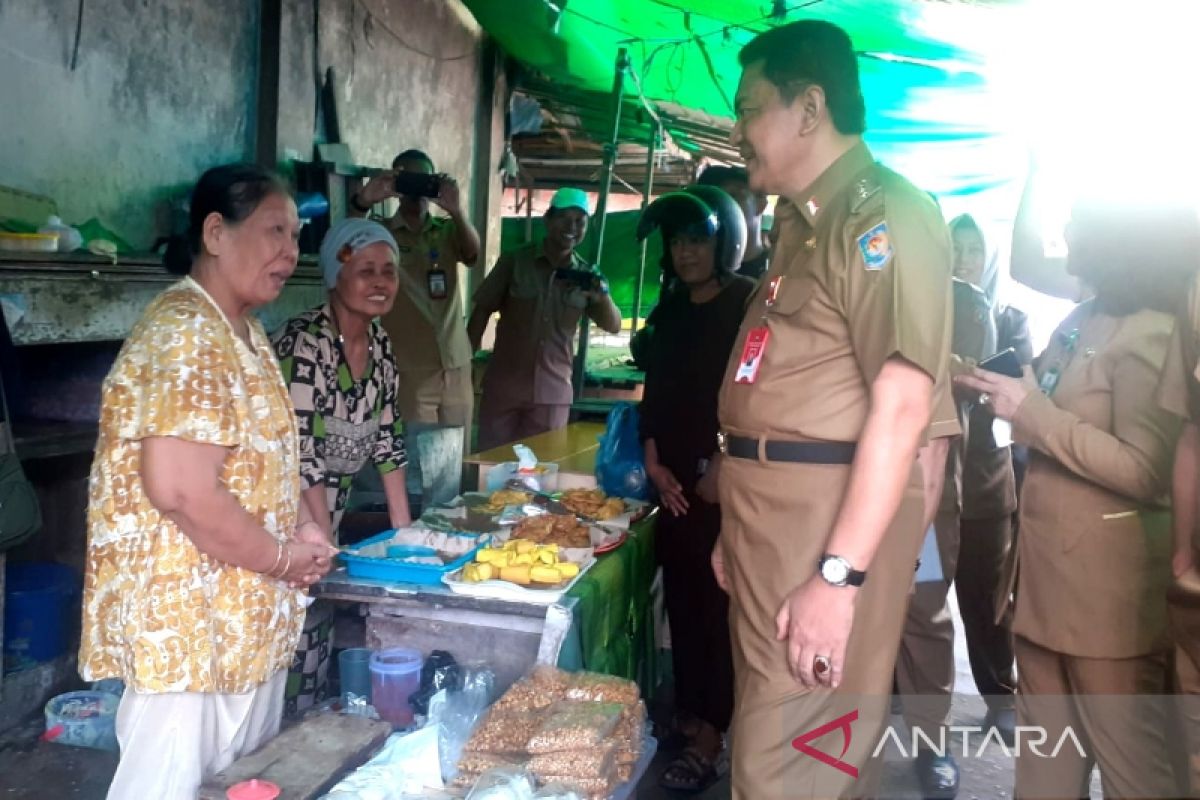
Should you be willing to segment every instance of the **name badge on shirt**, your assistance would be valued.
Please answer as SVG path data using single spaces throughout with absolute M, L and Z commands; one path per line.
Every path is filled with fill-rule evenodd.
M 749 331 L 739 362 L 734 381 L 739 384 L 751 384 L 755 383 L 770 336 L 770 330 L 764 326 L 758 326 Z
M 439 268 L 430 270 L 427 272 L 428 288 L 430 298 L 436 300 L 444 300 L 448 295 L 448 287 L 447 274 L 445 270 Z

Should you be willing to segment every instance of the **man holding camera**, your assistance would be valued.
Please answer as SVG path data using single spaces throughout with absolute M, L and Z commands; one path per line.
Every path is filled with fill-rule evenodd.
M 351 216 L 367 216 L 375 205 L 391 198 L 400 198 L 397 212 L 390 218 L 379 219 L 390 231 L 398 244 L 400 289 L 391 312 L 381 320 L 393 346 L 398 372 L 400 410 L 406 422 L 462 426 L 468 448 L 474 399 L 471 366 L 473 352 L 467 337 L 459 285 L 459 263 L 473 267 L 480 254 L 480 237 L 462 211 L 459 186 L 451 177 L 436 173 L 431 158 L 420 150 L 407 150 L 394 159 L 391 170 L 373 177 L 350 201 Z M 434 216 L 428 211 L 430 200 L 447 212 L 448 217 Z
M 574 252 L 586 234 L 590 211 L 587 195 L 580 189 L 562 188 L 554 196 L 544 217 L 546 233 L 542 243 L 531 243 L 501 257 L 475 294 L 475 308 L 467 326 L 471 345 L 478 349 L 492 314 L 500 312 L 492 358 L 484 377 L 480 412 L 478 450 L 485 450 L 566 426 L 573 397 L 571 380 L 576 334 L 583 313 L 608 333 L 618 333 L 622 316 L 612 300 L 602 275 Z

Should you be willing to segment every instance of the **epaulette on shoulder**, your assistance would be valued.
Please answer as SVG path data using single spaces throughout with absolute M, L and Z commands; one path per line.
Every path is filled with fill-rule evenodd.
M 850 192 L 850 198 L 851 206 L 849 211 L 853 214 L 858 213 L 867 202 L 882 190 L 882 184 L 877 175 L 869 174 L 856 181 Z

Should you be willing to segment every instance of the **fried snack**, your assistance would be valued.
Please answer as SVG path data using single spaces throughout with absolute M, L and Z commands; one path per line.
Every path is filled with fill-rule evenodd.
M 572 489 L 563 493 L 560 502 L 576 514 L 592 519 L 602 521 L 611 519 L 625 512 L 625 503 L 621 498 L 608 498 L 604 492 L 598 489 Z
M 535 669 L 531 675 L 514 683 L 493 705 L 492 711 L 536 711 L 547 708 L 557 701 L 564 699 L 569 675 L 557 668 L 542 666 Z
M 512 534 L 512 539 L 521 539 L 544 545 L 552 544 L 569 548 L 586 548 L 592 546 L 589 528 L 572 516 L 545 514 L 524 519 L 515 528 Z
M 534 755 L 597 747 L 611 736 L 623 709 L 619 704 L 587 701 L 557 701 L 551 706 L 541 725 L 528 741 L 527 751 Z
M 541 715 L 525 709 L 513 709 L 493 707 L 472 734 L 464 749 L 464 754 L 524 754 L 531 737 L 543 726 L 545 721 Z
M 546 775 L 569 776 L 577 778 L 599 778 L 608 776 L 613 772 L 615 747 L 614 743 L 605 743 L 596 747 L 533 755 L 528 762 L 528 769 L 538 776 Z
M 460 774 L 477 776 L 482 773 L 494 768 L 525 767 L 524 760 L 512 756 L 479 752 L 464 752 L 458 763 L 458 769 Z
M 513 490 L 497 490 L 490 495 L 487 503 L 478 507 L 478 511 L 488 514 L 498 514 L 510 505 L 522 505 L 530 501 L 531 495 L 525 492 Z
M 571 700 L 581 700 L 620 704 L 629 707 L 638 706 L 640 699 L 640 690 L 635 682 L 614 676 L 588 672 L 581 672 L 571 675 L 571 685 L 567 688 L 566 697 Z

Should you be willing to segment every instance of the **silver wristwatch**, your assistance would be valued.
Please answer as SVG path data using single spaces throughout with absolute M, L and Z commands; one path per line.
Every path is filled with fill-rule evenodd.
M 822 578 L 828 583 L 834 586 L 841 587 L 851 586 L 856 587 L 862 586 L 866 576 L 866 571 L 855 570 L 845 558 L 836 555 L 824 554 L 818 562 L 818 571 Z

